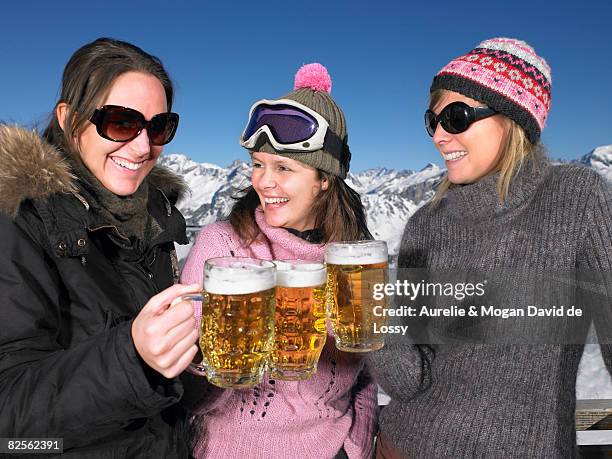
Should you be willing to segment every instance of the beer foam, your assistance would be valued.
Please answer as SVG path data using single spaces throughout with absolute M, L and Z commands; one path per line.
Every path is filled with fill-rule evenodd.
M 325 258 L 326 263 L 337 265 L 359 265 L 385 263 L 388 262 L 388 250 L 385 241 L 358 241 L 360 242 L 338 243 L 330 243 L 326 251 Z
M 323 285 L 326 281 L 326 271 L 325 266 L 319 263 L 310 263 L 294 264 L 280 261 L 275 261 L 277 268 L 277 285 L 284 287 L 306 287 Z
M 274 288 L 276 285 L 276 274 L 275 270 L 258 266 L 237 262 L 227 267 L 213 267 L 209 270 L 205 270 L 204 279 L 204 288 L 208 293 L 230 295 L 249 294 Z

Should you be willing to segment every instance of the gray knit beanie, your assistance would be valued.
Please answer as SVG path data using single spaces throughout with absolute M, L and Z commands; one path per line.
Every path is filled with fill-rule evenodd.
M 327 120 L 333 138 L 337 139 L 339 145 L 331 151 L 325 144 L 322 149 L 310 152 L 298 152 L 278 151 L 267 141 L 257 146 L 256 150 L 250 150 L 251 154 L 257 151 L 275 154 L 299 161 L 321 170 L 345 179 L 349 169 L 351 156 L 347 141 L 348 137 L 345 118 L 342 111 L 330 96 L 331 86 L 331 79 L 325 67 L 318 63 L 313 63 L 302 66 L 295 76 L 294 90 L 282 97 L 281 99 L 289 99 L 299 103 L 313 110 Z

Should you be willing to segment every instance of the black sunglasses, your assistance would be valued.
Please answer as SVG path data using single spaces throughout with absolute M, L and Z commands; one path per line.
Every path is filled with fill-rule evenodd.
M 105 139 L 117 142 L 127 142 L 134 139 L 146 128 L 150 143 L 157 146 L 165 145 L 171 141 L 175 134 L 178 126 L 179 118 L 178 114 L 170 112 L 157 114 L 147 121 L 142 113 L 136 110 L 125 107 L 113 105 L 107 105 L 95 110 L 90 120 L 96 127 L 99 135 Z
M 437 115 L 431 110 L 427 110 L 424 115 L 426 128 L 429 136 L 433 137 L 438 123 L 440 123 L 446 132 L 453 134 L 457 134 L 465 131 L 475 122 L 494 115 L 498 112 L 488 107 L 472 107 L 463 102 L 454 102 L 449 104 Z

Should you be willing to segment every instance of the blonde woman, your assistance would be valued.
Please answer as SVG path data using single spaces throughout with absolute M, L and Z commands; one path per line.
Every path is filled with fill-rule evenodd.
M 433 79 L 430 105 L 425 115 L 426 128 L 449 170 L 432 203 L 419 210 L 407 224 L 400 247 L 399 268 L 425 268 L 430 272 L 479 270 L 492 278 L 500 268 L 515 273 L 551 269 L 561 272 L 595 271 L 609 274 L 612 263 L 612 195 L 607 184 L 593 171 L 576 165 L 552 166 L 543 154 L 539 139 L 550 108 L 551 74 L 548 64 L 526 42 L 508 38 L 496 38 L 484 41 L 474 49 L 448 63 Z M 569 457 L 574 455 L 575 380 L 583 345 L 561 344 L 544 340 L 544 344 L 524 344 L 534 336 L 523 335 L 524 341 L 513 344 L 412 344 L 408 338 L 395 340 L 370 359 L 378 381 L 392 399 L 381 415 L 377 458 L 422 457 Z M 484 321 L 462 322 L 473 326 L 472 332 L 494 343 L 496 333 L 515 332 L 502 322 Z M 517 283 L 515 291 L 489 298 L 495 306 L 519 305 L 523 294 L 529 287 Z M 604 346 L 604 358 L 609 365 L 612 357 L 609 347 Z M 578 334 L 583 340 L 588 323 L 580 323 Z M 538 322 L 526 320 L 522 324 L 529 327 Z M 537 294 L 538 285 L 531 286 Z

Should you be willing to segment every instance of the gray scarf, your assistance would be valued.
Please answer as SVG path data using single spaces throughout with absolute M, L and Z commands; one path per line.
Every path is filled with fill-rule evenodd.
M 92 209 L 111 225 L 115 226 L 120 234 L 134 242 L 148 242 L 151 238 L 152 219 L 147 209 L 148 195 L 148 184 L 145 179 L 133 195 L 125 196 L 118 196 L 110 191 L 90 172 L 81 159 L 70 155 L 65 155 L 79 181 L 79 187 L 85 196 Z M 155 224 L 158 230 L 159 226 Z

